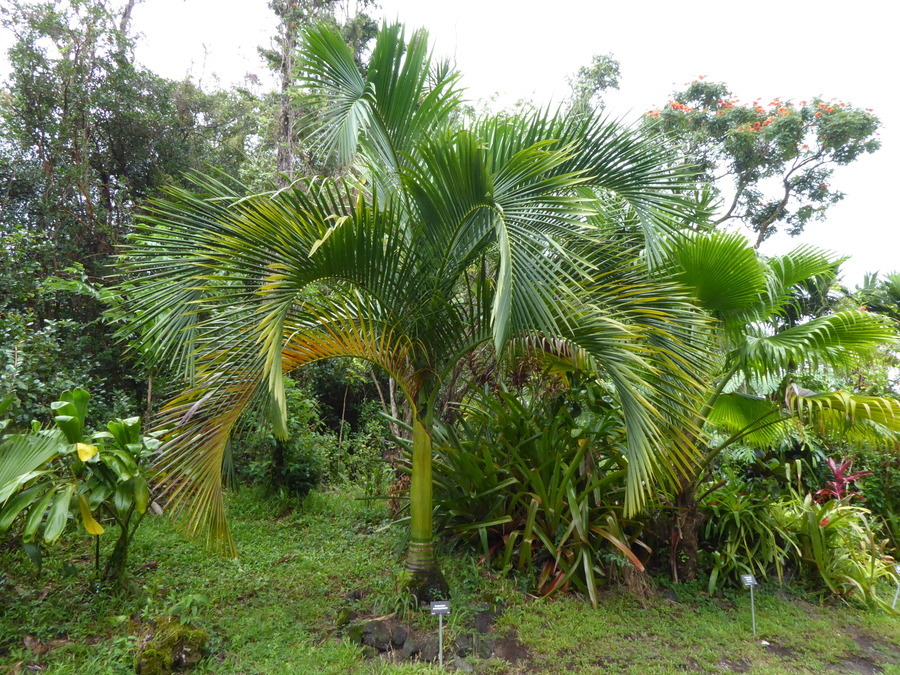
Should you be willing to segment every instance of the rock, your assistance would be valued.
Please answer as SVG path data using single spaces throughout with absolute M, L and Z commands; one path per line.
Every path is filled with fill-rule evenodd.
M 474 653 L 480 658 L 484 660 L 489 659 L 493 654 L 493 644 L 488 640 L 477 636 L 474 640 Z
M 457 671 L 469 673 L 474 673 L 475 671 L 474 667 L 462 658 L 461 657 L 457 657 L 451 662 L 450 666 Z
M 135 670 L 140 675 L 168 675 L 176 670 L 182 671 L 194 668 L 205 655 L 209 636 L 203 629 L 185 626 L 175 617 L 161 617 L 154 622 L 151 636 L 142 643 L 142 647 L 135 656 Z
M 462 635 L 456 639 L 454 646 L 454 653 L 462 658 L 472 653 L 473 646 L 471 638 L 467 635 Z
M 421 648 L 418 642 L 411 636 L 408 635 L 402 646 L 402 650 L 401 652 L 404 659 L 409 659 L 420 652 Z
M 671 589 L 663 589 L 661 592 L 661 596 L 665 599 L 669 601 L 674 603 L 679 604 L 678 597 L 675 591 Z
M 347 602 L 352 602 L 360 600 L 365 596 L 365 592 L 361 589 L 356 589 L 351 592 L 345 596 L 344 601 Z
M 137 675 L 170 675 L 173 671 L 173 665 L 171 656 L 161 649 L 145 648 L 139 654 L 136 658 L 135 668 Z
M 402 647 L 407 639 L 408 635 L 408 629 L 401 624 L 398 624 L 393 627 L 392 634 L 392 641 L 395 647 Z
M 493 613 L 489 611 L 482 611 L 475 614 L 474 625 L 476 632 L 483 634 L 487 634 L 490 630 L 493 620 Z
M 374 658 L 380 653 L 375 648 L 366 645 L 362 647 L 362 651 L 364 658 L 369 659 Z
M 381 652 L 387 651 L 391 646 L 392 639 L 390 626 L 385 621 L 373 620 L 364 625 L 362 636 L 362 644 L 373 647 Z
M 435 661 L 438 659 L 439 645 L 438 636 L 430 636 L 425 642 L 425 643 L 421 650 L 421 658 L 425 661 Z

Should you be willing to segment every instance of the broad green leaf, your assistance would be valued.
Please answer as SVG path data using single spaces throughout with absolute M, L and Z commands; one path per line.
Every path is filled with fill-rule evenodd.
M 57 426 L 63 433 L 68 441 L 73 444 L 81 441 L 83 433 L 83 428 L 81 420 L 74 416 L 67 415 L 54 416 L 54 420 Z
M 139 475 L 133 479 L 134 485 L 134 500 L 137 511 L 141 514 L 145 513 L 149 503 L 149 486 L 145 476 Z
M 0 511 L 0 532 L 6 531 L 15 519 L 35 498 L 40 492 L 43 486 L 37 485 L 19 493 L 4 506 Z
M 43 520 L 43 518 L 50 504 L 55 492 L 51 486 L 43 495 L 29 510 L 25 523 L 22 536 L 24 541 L 31 541 L 37 532 Z
M 119 513 L 124 514 L 132 504 L 134 499 L 133 490 L 133 482 L 130 480 L 127 482 L 118 483 L 115 490 L 114 499 L 114 503 L 115 507 Z
M 44 529 L 44 540 L 48 543 L 54 542 L 61 534 L 66 524 L 68 518 L 70 503 L 76 487 L 74 483 L 68 485 L 62 490 L 57 491 L 55 499 L 49 511 L 46 525 Z

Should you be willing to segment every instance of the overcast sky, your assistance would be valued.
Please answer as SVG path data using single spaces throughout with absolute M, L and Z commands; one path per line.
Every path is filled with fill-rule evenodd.
M 844 267 L 846 282 L 859 283 L 864 271 L 900 271 L 896 256 L 900 239 L 893 177 L 900 161 L 900 95 L 895 80 L 900 54 L 895 22 L 887 19 L 883 0 L 857 0 L 851 4 L 824 1 L 813 5 L 797 0 L 763 0 L 752 3 L 679 3 L 663 0 L 610 3 L 593 0 L 559 0 L 539 3 L 526 0 L 456 0 L 452 3 L 423 0 L 381 0 L 383 17 L 430 30 L 436 54 L 454 58 L 474 100 L 497 94 L 501 103 L 528 97 L 536 102 L 559 101 L 567 91 L 566 79 L 595 54 L 612 52 L 622 65 L 621 90 L 607 98 L 610 113 L 630 118 L 667 102 L 669 93 L 699 76 L 727 83 L 735 94 L 746 100 L 833 98 L 874 110 L 883 123 L 881 151 L 837 172 L 831 184 L 848 194 L 844 201 L 832 209 L 828 222 L 811 224 L 803 240 L 853 257 Z M 140 62 L 170 79 L 191 76 L 212 87 L 217 76 L 223 87 L 241 81 L 247 72 L 265 75 L 255 47 L 269 42 L 275 21 L 264 0 L 146 0 L 135 9 L 132 28 L 143 35 L 136 54 Z M 795 240 L 768 242 L 763 252 L 782 252 L 799 243 Z M 0 47 L 9 46 L 9 36 L 1 37 Z

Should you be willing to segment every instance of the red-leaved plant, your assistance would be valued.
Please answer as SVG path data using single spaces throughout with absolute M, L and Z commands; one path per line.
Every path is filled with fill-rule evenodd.
M 870 475 L 872 471 L 859 471 L 851 474 L 853 459 L 846 459 L 837 464 L 832 458 L 828 458 L 827 462 L 833 474 L 834 479 L 827 482 L 824 488 L 817 491 L 814 496 L 816 500 L 821 503 L 831 499 L 839 501 L 849 500 L 854 497 L 865 500 L 859 492 L 849 490 L 849 484 L 864 476 Z

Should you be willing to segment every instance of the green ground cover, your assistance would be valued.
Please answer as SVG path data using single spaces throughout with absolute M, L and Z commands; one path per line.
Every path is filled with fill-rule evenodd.
M 48 553 L 38 572 L 12 544 L 0 549 L 0 667 L 12 672 L 81 673 L 134 673 L 134 656 L 144 623 L 159 615 L 175 615 L 210 632 L 210 655 L 197 666 L 200 673 L 429 673 L 439 669 L 423 664 L 392 664 L 378 657 L 368 659 L 337 624 L 343 609 L 357 613 L 356 621 L 393 614 L 418 634 L 434 630 L 434 616 L 414 610 L 402 591 L 403 527 L 382 529 L 388 518 L 382 503 L 354 499 L 352 495 L 314 492 L 299 509 L 290 509 L 249 489 L 230 499 L 231 521 L 240 555 L 236 560 L 213 557 L 196 544 L 185 540 L 160 517 L 149 518 L 138 533 L 130 562 L 134 588 L 117 593 L 90 588 L 91 542 L 71 538 Z M 599 611 L 577 598 L 538 599 L 518 589 L 516 581 L 491 575 L 470 556 L 445 552 L 443 560 L 453 594 L 447 641 L 472 631 L 475 612 L 482 607 L 502 607 L 489 634 L 503 659 L 467 659 L 482 673 L 609 673 L 738 672 L 761 673 L 900 673 L 900 618 L 799 597 L 767 584 L 757 594 L 758 638 L 751 636 L 749 597 L 739 590 L 711 598 L 694 586 L 667 587 L 653 581 L 642 598 L 619 587 L 602 593 Z

